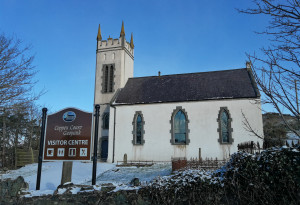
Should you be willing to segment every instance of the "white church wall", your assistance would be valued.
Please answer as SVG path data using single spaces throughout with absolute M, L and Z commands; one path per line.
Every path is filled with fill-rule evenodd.
M 244 113 L 252 127 L 256 130 L 259 135 L 263 136 L 261 108 L 260 103 L 256 104 L 254 99 L 241 99 L 237 100 L 217 100 L 194 102 L 164 103 L 133 105 L 122 105 L 116 107 L 115 147 L 114 162 L 123 160 L 124 154 L 127 154 L 127 160 L 143 160 L 166 161 L 170 161 L 172 157 L 199 158 L 199 147 L 201 151 L 202 158 L 216 158 L 221 159 L 225 158 L 237 151 L 237 145 L 242 142 L 249 141 L 259 142 L 262 146 L 262 141 L 250 133 L 245 129 L 243 124 L 244 120 L 242 113 Z M 170 122 L 173 111 L 177 106 L 181 106 L 187 113 L 189 121 L 188 126 L 190 143 L 187 145 L 173 145 L 170 143 L 171 135 L 171 124 Z M 232 120 L 231 126 L 233 129 L 232 136 L 234 140 L 231 145 L 225 145 L 218 142 L 219 136 L 217 119 L 221 107 L 227 107 L 230 113 Z M 145 132 L 144 137 L 145 143 L 142 145 L 132 145 L 133 135 L 132 136 L 133 127 L 133 118 L 136 111 L 141 111 L 143 115 L 145 123 L 144 128 Z M 114 110 L 112 107 L 110 113 L 111 113 L 109 134 L 109 151 L 108 162 L 112 162 L 113 156 L 113 147 L 114 121 L 113 117 Z

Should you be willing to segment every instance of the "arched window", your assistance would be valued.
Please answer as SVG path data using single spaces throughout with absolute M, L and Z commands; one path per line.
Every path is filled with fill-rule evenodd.
M 233 128 L 232 130 L 231 125 L 232 120 L 230 116 L 229 109 L 228 111 L 227 107 L 221 107 L 219 113 L 219 115 L 217 121 L 219 122 L 219 126 L 218 130 L 219 134 L 219 138 L 218 141 L 222 144 L 232 144 L 233 140 L 232 135 Z
M 175 116 L 174 121 L 174 133 L 175 143 L 186 143 L 186 118 L 184 113 L 180 110 L 179 110 Z
M 171 144 L 175 144 L 174 145 L 178 144 L 180 145 L 181 144 L 186 145 L 184 144 L 189 144 L 189 140 L 190 141 L 188 137 L 189 130 L 188 129 L 188 123 L 187 114 L 184 109 L 181 108 L 183 107 L 176 107 L 176 108 L 173 112 L 171 120 L 171 133 L 172 135 L 171 140 Z
M 136 124 L 136 144 L 141 144 L 142 136 L 142 120 L 141 115 L 137 115 Z
M 103 124 L 103 126 L 102 124 L 103 129 L 109 129 L 109 113 L 105 113 L 103 116 L 102 120 Z
M 221 114 L 221 126 L 222 142 L 225 143 L 229 143 L 229 131 L 228 127 L 229 123 L 228 124 L 229 117 L 226 111 L 227 110 L 223 110 Z
M 141 111 L 136 111 L 132 124 L 133 124 L 133 132 L 132 130 L 133 138 L 132 143 L 135 145 L 143 145 L 145 143 L 144 136 L 145 133 L 144 128 L 144 124 L 145 124 L 143 116 Z

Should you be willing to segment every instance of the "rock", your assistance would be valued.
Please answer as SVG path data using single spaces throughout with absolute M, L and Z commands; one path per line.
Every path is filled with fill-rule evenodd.
M 139 186 L 140 184 L 140 180 L 137 178 L 135 178 L 131 180 L 130 185 L 133 186 Z
M 94 191 L 94 187 L 90 185 L 75 185 L 72 183 L 66 183 L 63 185 L 59 185 L 56 190 L 55 190 L 53 195 L 64 195 L 73 194 L 74 189 L 80 192 L 92 191 L 92 192 Z M 79 187 L 79 191 L 78 189 Z
M 88 186 L 82 186 L 80 190 L 81 191 L 85 191 L 94 190 L 93 186 L 92 186 L 86 185 Z
M 109 192 L 115 189 L 117 187 L 115 186 L 111 183 L 106 183 L 108 184 L 101 184 L 101 191 L 104 192 Z
M 62 188 L 68 188 L 73 186 L 75 185 L 71 182 L 69 182 L 62 185 L 59 185 L 57 188 L 57 189 Z
M 15 198 L 19 196 L 23 191 L 27 190 L 29 186 L 28 185 L 24 180 L 25 179 L 21 176 L 17 177 L 19 178 L 13 179 L 6 179 L 2 181 L 0 181 L 0 204 L 4 204 L 11 200 L 13 198 Z
M 101 187 L 104 187 L 115 186 L 111 183 L 105 183 L 101 184 Z

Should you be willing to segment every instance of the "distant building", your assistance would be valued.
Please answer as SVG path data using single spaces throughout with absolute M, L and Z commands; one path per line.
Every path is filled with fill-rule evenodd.
M 102 40 L 100 25 L 97 37 L 97 56 L 95 86 L 95 104 L 100 104 L 101 128 L 99 135 L 99 154 L 102 159 L 109 162 L 122 161 L 125 154 L 128 160 L 142 160 L 169 161 L 173 158 L 181 157 L 192 158 L 216 158 L 223 159 L 237 151 L 237 145 L 242 142 L 249 141 L 259 141 L 262 145 L 262 141 L 244 128 L 245 116 L 252 127 L 257 133 L 263 136 L 263 129 L 260 96 L 249 65 L 242 69 L 182 74 L 156 76 L 133 78 L 134 52 L 133 35 L 128 43 L 125 37 L 124 23 L 123 22 L 119 39 L 112 39 Z

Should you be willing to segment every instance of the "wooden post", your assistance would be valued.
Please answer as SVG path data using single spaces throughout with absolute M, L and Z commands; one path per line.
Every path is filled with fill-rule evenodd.
M 201 148 L 199 148 L 199 161 L 202 161 L 201 150 Z
M 34 155 L 33 150 L 30 146 L 29 150 L 31 155 L 31 163 L 34 163 Z
M 61 181 L 61 185 L 62 185 L 68 182 L 71 182 L 72 176 L 72 168 L 73 162 L 71 161 L 64 161 L 63 163 L 62 174 Z
M 127 154 L 125 152 L 123 159 L 123 163 L 126 164 L 127 164 Z

